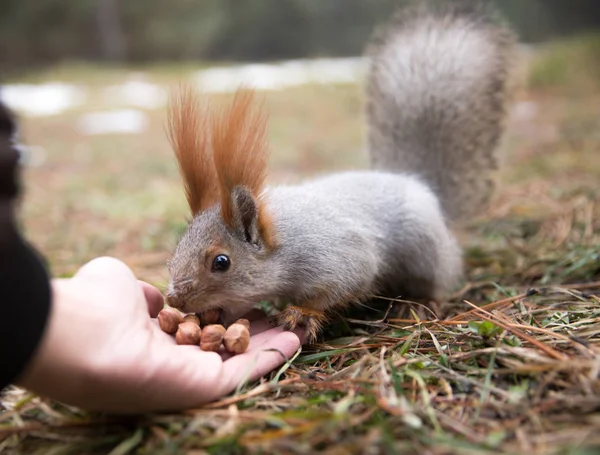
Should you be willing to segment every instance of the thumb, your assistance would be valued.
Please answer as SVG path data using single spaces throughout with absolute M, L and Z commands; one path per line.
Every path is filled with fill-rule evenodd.
M 108 257 L 101 257 L 93 260 L 82 266 L 73 276 L 73 280 L 77 282 L 100 283 L 109 288 L 113 288 L 120 289 L 121 293 L 124 289 L 131 288 L 141 288 L 131 269 L 124 263 L 116 258 Z
M 99 279 L 104 280 L 107 278 L 116 278 L 125 281 L 134 280 L 135 276 L 129 267 L 124 263 L 116 258 L 108 257 L 99 257 L 83 265 L 75 274 L 72 278 L 79 280 L 90 280 L 94 281 Z
M 121 300 L 129 298 L 142 301 L 146 300 L 142 287 L 131 270 L 126 264 L 119 260 L 111 257 L 100 257 L 89 262 L 82 266 L 72 278 L 73 283 L 84 286 L 88 293 L 92 292 L 91 285 L 95 294 L 109 295 L 117 297 Z
M 111 257 L 100 257 L 89 262 L 82 266 L 76 273 L 72 279 L 77 283 L 81 283 L 88 288 L 90 284 L 100 286 L 100 292 L 118 292 L 120 298 L 124 298 L 132 297 L 140 301 L 145 301 L 148 309 L 149 315 L 155 318 L 163 307 L 164 303 L 163 297 L 159 290 L 153 286 L 136 278 L 133 272 L 126 264 L 119 260 Z

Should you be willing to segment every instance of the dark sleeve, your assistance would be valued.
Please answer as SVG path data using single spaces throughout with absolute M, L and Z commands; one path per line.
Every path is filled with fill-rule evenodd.
M 0 100 L 0 293 L 0 386 L 0 390 L 17 379 L 24 370 L 35 352 L 43 335 L 50 310 L 51 295 L 48 275 L 43 260 L 23 238 L 19 233 L 14 215 L 14 209 L 19 191 L 18 180 L 18 166 L 19 154 L 14 144 L 15 132 L 15 120 Z

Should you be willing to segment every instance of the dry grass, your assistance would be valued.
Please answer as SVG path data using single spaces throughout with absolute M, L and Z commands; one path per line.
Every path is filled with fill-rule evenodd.
M 37 454 L 125 453 L 287 453 L 359 454 L 380 453 L 457 454 L 591 454 L 600 451 L 600 125 L 598 91 L 580 95 L 546 84 L 523 91 L 519 100 L 537 108 L 532 116 L 516 110 L 509 125 L 507 166 L 502 176 L 503 187 L 489 212 L 471 223 L 463 236 L 467 257 L 468 281 L 442 308 L 445 318 L 437 319 L 419 305 L 393 301 L 389 308 L 355 309 L 330 327 L 325 341 L 303 350 L 291 363 L 258 383 L 247 384 L 239 393 L 200 409 L 178 414 L 147 415 L 128 419 L 86 413 L 12 388 L 0 400 L 0 452 Z M 28 170 L 24 222 L 30 236 L 47 255 L 56 274 L 69 275 L 84 261 L 102 253 L 122 257 L 140 277 L 161 286 L 167 278 L 163 263 L 185 224 L 185 203 L 173 162 L 162 131 L 163 112 L 152 112 L 152 135 L 88 138 L 73 132 L 73 115 L 27 121 L 28 142 L 45 145 L 50 156 L 44 166 Z M 308 87 L 270 95 L 273 181 L 288 180 L 326 170 L 363 166 L 360 92 L 358 87 Z

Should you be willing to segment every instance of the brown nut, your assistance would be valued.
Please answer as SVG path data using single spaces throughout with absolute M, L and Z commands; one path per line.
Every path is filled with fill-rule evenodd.
M 248 347 L 250 340 L 250 334 L 248 328 L 241 324 L 233 323 L 227 330 L 224 336 L 224 344 L 226 349 L 231 353 L 236 354 L 240 354 L 246 351 Z
M 177 344 L 182 345 L 198 345 L 200 341 L 201 335 L 201 331 L 200 327 L 193 322 L 182 322 L 179 326 L 175 336 Z
M 234 322 L 234 324 L 239 324 L 244 325 L 249 331 L 250 329 L 250 322 L 248 319 L 242 318 Z
M 220 348 L 222 344 L 224 335 L 227 330 L 221 325 L 217 324 L 214 324 L 203 327 L 200 343 L 200 348 L 205 351 L 217 352 Z
M 220 319 L 220 311 L 217 309 L 210 309 L 212 310 L 207 310 L 199 313 L 197 314 L 203 324 L 209 325 L 214 324 L 218 324 L 218 323 Z
M 191 322 L 199 326 L 200 326 L 200 321 L 199 317 L 195 314 L 193 313 L 189 313 L 191 314 L 186 314 L 183 318 L 183 322 Z
M 165 332 L 170 334 L 174 334 L 177 330 L 179 325 L 182 321 L 182 316 L 180 312 L 176 309 L 167 307 L 161 310 L 158 315 L 158 322 L 161 329 Z

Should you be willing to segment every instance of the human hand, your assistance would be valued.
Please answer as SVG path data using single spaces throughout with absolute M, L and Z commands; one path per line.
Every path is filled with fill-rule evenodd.
M 53 301 L 50 319 L 39 349 L 18 384 L 41 395 L 90 410 L 130 413 L 179 409 L 199 406 L 229 393 L 245 380 L 255 380 L 282 364 L 295 353 L 300 346 L 299 335 L 277 328 L 270 328 L 263 322 L 252 322 L 250 345 L 247 352 L 236 356 L 221 357 L 218 353 L 202 351 L 198 346 L 177 346 L 174 338 L 160 330 L 155 319 L 163 305 L 162 296 L 157 289 L 136 279 L 130 269 L 117 259 L 98 258 L 83 266 L 72 279 L 53 280 Z

